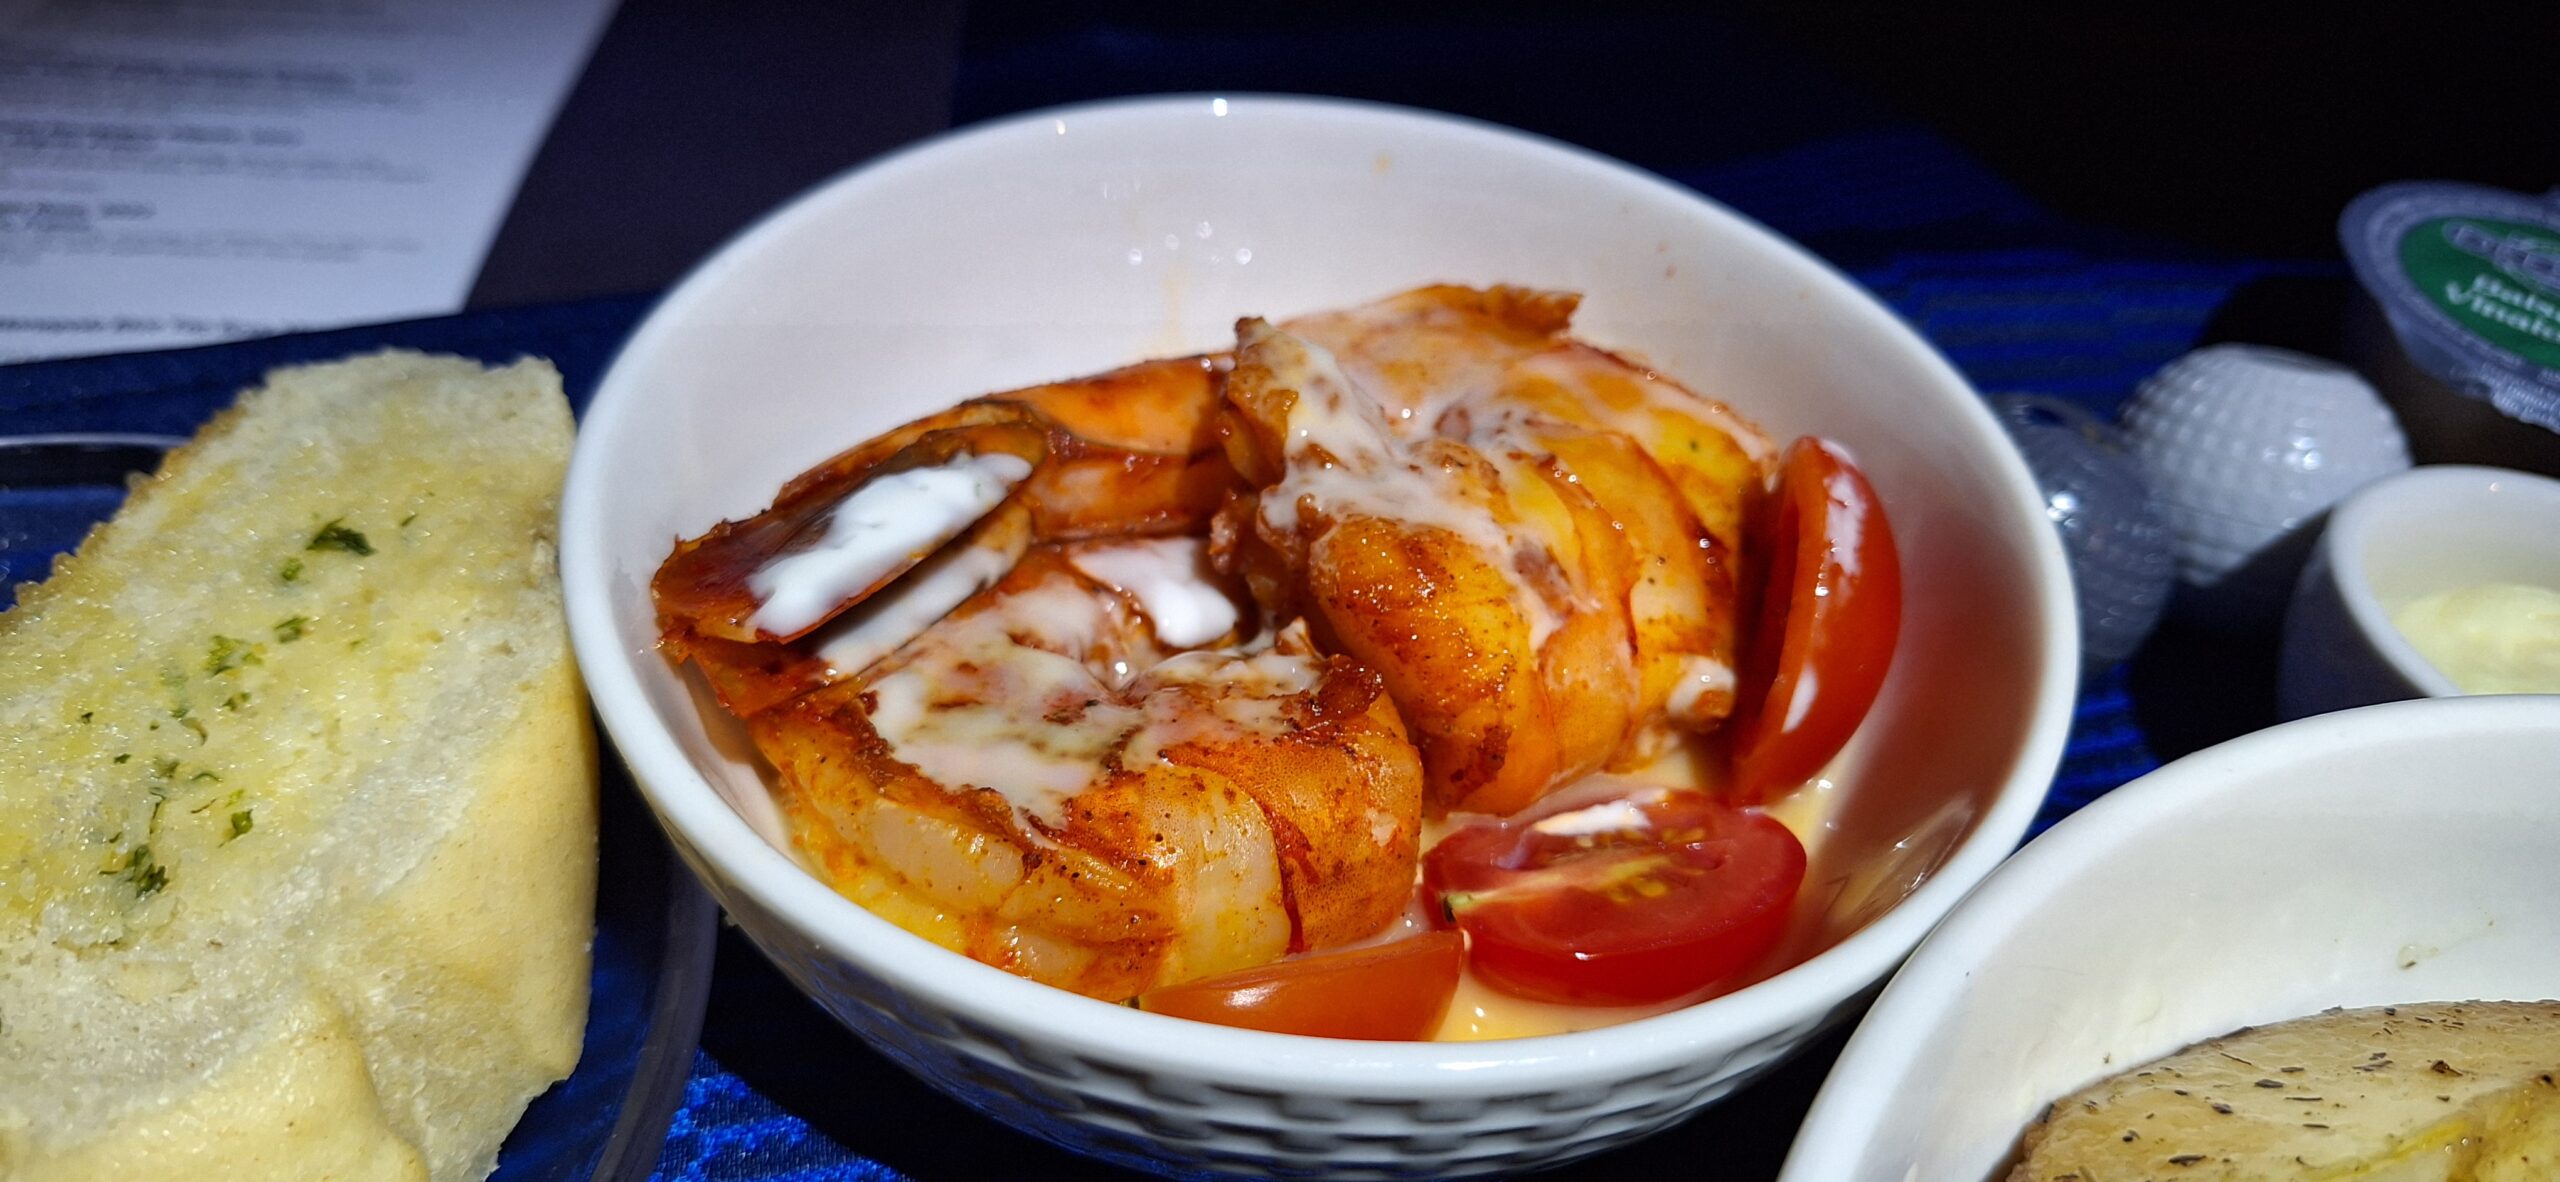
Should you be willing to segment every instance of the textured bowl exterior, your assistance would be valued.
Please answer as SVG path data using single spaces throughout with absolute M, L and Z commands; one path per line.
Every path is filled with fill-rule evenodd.
M 1151 1172 L 1198 1176 L 1354 1179 L 1422 1179 L 1514 1174 L 1557 1164 L 1660 1131 L 1743 1086 L 1842 1015 L 1846 1001 L 1679 1065 L 1572 1089 L 1491 1095 L 1413 1094 L 1363 1089 L 1358 1074 L 1346 1074 L 1328 1086 L 1250 1087 L 1222 1081 L 1211 1064 L 1169 1070 L 1013 1025 L 985 1022 L 939 1004 L 930 993 L 898 989 L 852 960 L 813 947 L 789 921 L 745 894 L 725 889 L 717 872 L 686 852 L 731 917 L 795 984 L 838 1020 L 915 1075 L 1002 1122 L 1094 1157 Z
M 624 347 L 586 419 L 564 501 L 562 555 L 574 640 L 599 714 L 678 849 L 750 938 L 831 1014 L 921 1077 L 1008 1124 L 1122 1164 L 1177 1174 L 1434 1178 L 1518 1171 L 1582 1156 L 1668 1126 L 1780 1060 L 1871 988 L 2023 835 L 2059 757 L 2079 669 L 2067 571 L 2026 469 L 1960 376 L 1888 312 L 1810 256 L 1685 190 L 1575 149 L 1484 125 L 1390 108 L 1317 100 L 1201 97 L 1102 104 L 1012 118 L 897 154 L 815 190 L 722 250 L 668 297 Z M 850 442 L 972 394 L 1221 344 L 1237 315 L 1337 307 L 1429 280 L 1527 283 L 1587 292 L 1582 331 L 1747 406 L 1775 434 L 1819 430 L 1851 447 L 1890 504 L 1905 551 L 1906 635 L 1876 714 L 1832 771 L 1844 804 L 1824 826 L 1782 970 L 1710 1002 L 1611 1028 L 1483 1043 L 1352 1043 L 1194 1024 L 1056 991 L 942 950 L 851 904 L 795 861 L 752 751 L 695 680 L 660 658 L 646 584 L 673 539 L 760 509 L 781 481 Z

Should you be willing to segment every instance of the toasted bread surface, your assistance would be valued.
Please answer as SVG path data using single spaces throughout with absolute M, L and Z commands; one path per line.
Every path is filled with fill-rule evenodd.
M 535 360 L 492 371 L 462 359 L 391 353 L 277 372 L 136 485 L 126 507 L 0 618 L 0 1177 L 481 1178 L 528 1099 L 574 1066 L 584 1023 L 595 870 L 595 747 L 566 639 L 553 552 L 558 494 L 573 426 L 555 372 Z

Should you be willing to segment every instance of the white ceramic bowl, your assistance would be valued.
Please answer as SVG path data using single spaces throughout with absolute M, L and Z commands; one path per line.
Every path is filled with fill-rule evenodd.
M 1671 1124 L 1785 1055 L 1885 973 L 2021 836 L 2058 761 L 2078 669 L 2066 569 L 2028 473 L 1959 375 L 1872 299 L 1801 250 L 1681 188 L 1589 153 L 1494 127 L 1409 111 L 1330 101 L 1200 97 L 1103 104 L 1012 118 L 935 140 L 842 176 L 776 213 L 707 262 L 657 308 L 616 360 L 584 424 L 565 499 L 562 557 L 576 647 L 601 716 L 678 848 L 750 937 L 830 1012 L 924 1078 L 1012 1124 L 1116 1161 L 1187 1170 L 1400 1177 L 1513 1171 L 1577 1156 Z M 761 509 L 784 479 L 854 441 L 972 394 L 1229 343 L 1233 318 L 1345 306 L 1432 281 L 1529 283 L 1589 293 L 1578 329 L 1746 409 L 1780 436 L 1818 430 L 1849 445 L 1887 502 L 1905 553 L 1906 638 L 1875 716 L 1837 768 L 1838 819 L 1821 838 L 1794 942 L 1803 963 L 1711 1003 L 1614 1029 L 1488 1044 L 1357 1044 L 1193 1025 L 1051 990 L 945 952 L 851 905 L 801 869 L 779 836 L 767 790 L 740 732 L 658 653 L 646 583 L 677 537 Z
M 2505 469 L 2449 465 L 2420 467 L 2373 483 L 2342 502 L 2332 514 L 2300 581 L 2286 618 L 2279 672 L 2279 712 L 2288 719 L 2367 704 L 2418 697 L 2450 697 L 2463 691 L 2424 658 L 2392 622 L 2403 607 L 2429 594 L 2498 581 L 2560 587 L 2560 481 Z
M 2202 1038 L 2324 1009 L 2428 1000 L 2543 999 L 2560 992 L 2560 908 L 2550 868 L 2560 864 L 2560 801 L 2552 785 L 2560 760 L 2560 696 L 2509 696 L 2397 702 L 2290 723 L 2198 752 L 2110 793 L 2028 844 L 1945 920 L 1889 984 L 1844 1051 L 1801 1129 L 1781 1182 L 1974 1182 L 1995 1177 L 2031 1119 L 2056 1097 Z

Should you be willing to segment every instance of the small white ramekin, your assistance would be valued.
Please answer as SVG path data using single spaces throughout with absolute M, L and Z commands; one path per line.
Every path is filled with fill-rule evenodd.
M 2421 467 L 2381 480 L 2358 491 L 2335 508 L 2305 569 L 2285 621 L 2278 680 L 2279 713 L 2288 719 L 2385 701 L 2458 695 L 2462 691 L 2420 653 L 2392 621 L 2402 608 L 2426 595 L 2491 582 L 2515 582 L 2560 588 L 2560 481 L 2507 469 L 2445 465 Z

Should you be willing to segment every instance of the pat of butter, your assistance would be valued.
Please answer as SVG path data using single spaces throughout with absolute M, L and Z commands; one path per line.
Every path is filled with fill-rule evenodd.
M 2513 583 L 2489 583 L 2431 594 L 2407 604 L 2394 616 L 2394 624 L 2425 659 L 2467 694 L 2528 693 L 2560 693 L 2560 589 Z

